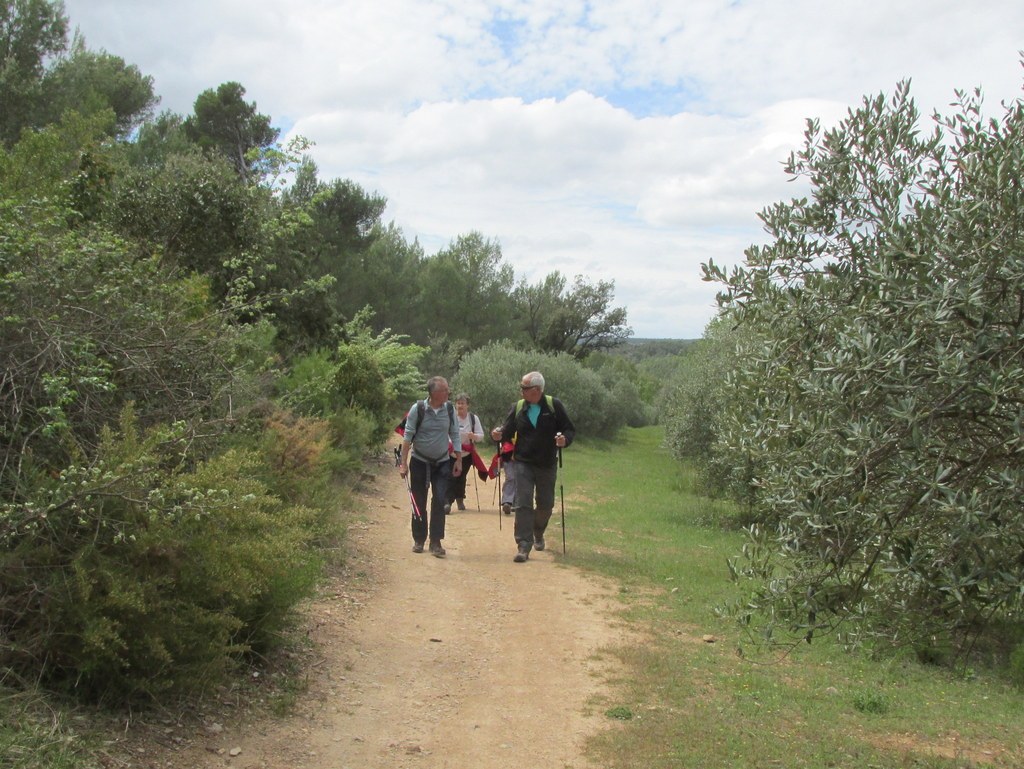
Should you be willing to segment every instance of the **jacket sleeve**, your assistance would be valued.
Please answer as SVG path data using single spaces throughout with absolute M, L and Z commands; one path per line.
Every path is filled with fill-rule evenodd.
M 515 421 L 515 403 L 510 408 L 501 429 L 502 432 L 501 443 L 510 442 L 517 431 Z
M 556 431 L 561 432 L 565 438 L 567 448 L 574 441 L 575 435 L 575 427 L 563 404 L 559 399 L 555 398 L 553 402 L 555 414 Z

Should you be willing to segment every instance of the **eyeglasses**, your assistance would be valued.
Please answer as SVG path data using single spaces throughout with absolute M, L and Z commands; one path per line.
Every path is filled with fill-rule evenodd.
M 521 385 L 520 389 L 523 391 L 526 391 L 538 388 L 539 386 L 535 385 L 525 386 Z

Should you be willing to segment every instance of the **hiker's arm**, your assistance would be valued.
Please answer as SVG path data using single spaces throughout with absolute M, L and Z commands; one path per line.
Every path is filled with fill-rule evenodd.
M 405 478 L 408 472 L 408 458 L 411 447 L 411 443 L 409 441 L 403 440 L 401 448 L 401 452 L 399 468 L 400 476 Z
M 575 436 L 575 427 L 564 406 L 559 400 L 555 400 L 556 429 L 565 442 L 561 445 L 566 447 L 572 444 Z
M 511 440 L 511 436 L 515 433 L 515 425 L 514 421 L 515 409 L 515 405 L 512 406 L 502 426 L 494 428 L 491 433 L 492 440 L 499 442 L 506 442 Z

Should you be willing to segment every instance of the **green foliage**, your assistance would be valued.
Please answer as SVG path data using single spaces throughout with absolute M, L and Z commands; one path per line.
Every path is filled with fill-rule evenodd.
M 46 74 L 42 83 L 38 126 L 57 122 L 67 111 L 75 111 L 86 116 L 106 111 L 113 114 L 109 134 L 124 138 L 151 113 L 158 100 L 153 91 L 153 77 L 142 75 L 137 66 L 126 64 L 123 59 L 105 52 L 93 52 L 86 50 L 83 38 L 76 37 L 70 55 L 58 59 Z
M 1009 672 L 1011 680 L 1019 687 L 1024 689 L 1024 642 L 1018 644 L 1011 654 L 1009 660 Z
M 0 580 L 5 586 L 0 613 L 6 645 L 0 655 L 0 665 L 30 680 L 35 678 L 91 699 L 129 701 L 216 684 L 242 654 L 271 648 L 296 602 L 308 594 L 318 574 L 317 555 L 307 546 L 318 527 L 315 510 L 281 502 L 257 478 L 263 471 L 257 454 L 232 451 L 189 470 L 181 462 L 188 435 L 181 426 L 138 434 L 133 413 L 126 411 L 118 431 L 105 431 L 94 462 L 66 466 L 51 482 L 37 485 L 21 502 L 0 505 Z
M 627 314 L 625 309 L 610 306 L 614 295 L 614 282 L 600 281 L 595 285 L 587 282 L 579 275 L 575 278 L 571 289 L 566 289 L 566 279 L 556 271 L 537 284 L 532 286 L 522 282 L 517 288 L 515 294 L 518 312 L 524 319 L 523 333 L 533 347 L 549 353 L 564 352 L 582 360 L 591 352 L 612 349 L 633 334 L 626 324 Z
M 207 313 L 203 295 L 195 295 L 173 280 L 152 260 L 137 260 L 124 244 L 97 231 L 79 232 L 63 230 L 66 214 L 62 210 L 0 203 L 0 306 L 0 355 L 5 361 L 5 385 L 0 391 L 0 489 L 16 496 L 23 481 L 19 475 L 33 467 L 59 467 L 96 444 L 101 428 L 115 422 L 125 403 L 133 401 L 143 424 L 195 419 L 206 413 L 227 383 L 230 335 L 219 335 L 223 328 L 220 319 Z
M 107 221 L 121 234 L 146 245 L 149 250 L 186 272 L 194 271 L 211 277 L 216 296 L 225 297 L 233 275 L 230 260 L 255 247 L 260 241 L 260 231 L 258 199 L 253 190 L 242 182 L 225 160 L 208 158 L 193 150 L 186 154 L 173 155 L 162 165 L 126 169 L 115 181 L 107 211 Z
M 546 379 L 546 393 L 562 399 L 581 437 L 610 439 L 614 437 L 626 422 L 627 415 L 636 402 L 624 399 L 615 401 L 598 374 L 585 368 L 574 358 L 565 354 L 554 355 L 520 350 L 505 342 L 487 346 L 466 356 L 452 382 L 453 392 L 465 391 L 471 395 L 473 411 L 479 415 L 485 426 L 499 426 L 520 397 L 519 384 L 523 375 L 529 371 L 540 370 Z
M 0 143 L 8 146 L 16 142 L 24 128 L 33 126 L 32 117 L 41 96 L 41 85 L 47 59 L 63 51 L 67 45 L 68 20 L 63 11 L 63 3 L 49 0 L 5 0 L 0 5 Z
M 389 329 L 375 335 L 368 325 L 372 314 L 367 308 L 343 329 L 347 340 L 332 353 L 321 351 L 298 358 L 290 370 L 279 382 L 281 396 L 285 403 L 303 414 L 322 417 L 345 430 L 334 435 L 338 445 L 350 444 L 352 438 L 363 435 L 362 420 L 350 417 L 336 418 L 350 411 L 363 412 L 374 426 L 369 442 L 361 445 L 365 449 L 378 444 L 392 430 L 396 411 L 415 398 L 424 385 L 416 364 L 424 352 L 423 348 L 407 344 L 404 337 L 392 334 Z
M 429 336 L 446 335 L 451 338 L 461 340 L 471 349 L 509 335 L 509 321 L 513 308 L 511 297 L 514 275 L 511 266 L 503 263 L 500 245 L 477 232 L 472 232 L 455 239 L 451 244 L 423 262 L 417 284 L 424 298 L 421 330 Z
M 7 769 L 29 769 L 37 767 L 49 769 L 85 769 L 96 765 L 90 759 L 88 747 L 76 732 L 73 721 L 42 692 L 36 690 L 18 691 L 0 685 L 0 765 Z
M 270 125 L 270 118 L 257 112 L 256 104 L 244 102 L 245 89 L 238 82 L 225 82 L 216 89 L 209 89 L 200 94 L 195 101 L 193 114 L 184 121 L 183 127 L 187 136 L 200 147 L 209 153 L 226 159 L 241 179 L 248 179 L 254 170 L 254 160 L 249 152 L 273 145 L 280 131 Z
M 811 182 L 813 197 L 775 205 L 761 214 L 773 242 L 747 250 L 746 264 L 729 274 L 708 264 L 708 277 L 725 283 L 721 301 L 753 342 L 744 355 L 733 393 L 736 403 L 723 430 L 738 467 L 750 461 L 756 484 L 756 516 L 765 523 L 748 550 L 745 573 L 758 585 L 748 605 L 768 633 L 781 628 L 808 638 L 819 629 L 844 627 L 850 640 L 865 636 L 897 644 L 948 636 L 960 654 L 995 622 L 1019 616 L 1024 607 L 1024 510 L 1019 501 L 1024 482 L 1024 365 L 1020 356 L 1024 299 L 1024 101 L 1007 104 L 1002 120 L 983 117 L 980 96 L 960 94 L 956 114 L 936 117 L 930 134 L 921 130 L 917 111 L 904 83 L 891 99 L 869 98 L 834 129 L 822 132 L 816 121 L 809 122 L 804 149 L 790 157 L 786 172 Z
M 625 410 L 625 424 L 631 427 L 640 427 L 657 422 L 658 418 L 655 402 L 662 386 L 661 382 L 645 373 L 641 368 L 627 358 L 609 353 L 596 352 L 587 356 L 583 362 L 585 367 L 596 372 L 611 393 L 612 401 Z
M 707 494 L 734 498 L 745 510 L 752 503 L 751 468 L 749 462 L 737 461 L 737 455 L 723 439 L 724 424 L 732 408 L 744 406 L 734 398 L 733 369 L 737 366 L 741 348 L 751 335 L 749 330 L 738 331 L 727 316 L 719 316 L 710 322 L 703 338 L 687 348 L 665 390 L 662 418 L 666 428 L 666 445 L 679 460 L 685 460 L 697 468 L 701 489 Z

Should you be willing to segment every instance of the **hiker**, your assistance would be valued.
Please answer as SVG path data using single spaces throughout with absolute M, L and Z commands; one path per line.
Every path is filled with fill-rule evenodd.
M 483 439 L 484 435 L 484 430 L 478 416 L 469 411 L 469 395 L 461 392 L 455 399 L 455 404 L 460 437 L 463 460 L 463 472 L 457 475 L 453 473 L 453 477 L 449 480 L 445 510 L 446 514 L 450 513 L 453 502 L 460 511 L 466 510 L 465 502 L 466 485 L 470 464 L 475 465 L 482 462 L 476 454 L 475 443 Z
M 435 376 L 427 381 L 428 398 L 414 403 L 406 417 L 398 471 L 403 479 L 408 477 L 413 504 L 412 522 L 413 552 L 422 553 L 429 533 L 429 552 L 440 559 L 447 554 L 441 543 L 445 533 L 445 506 L 449 476 L 459 477 L 462 473 L 462 453 L 457 419 L 452 404 L 448 401 L 449 387 L 446 378 Z M 428 529 L 426 504 L 428 485 L 431 492 Z M 450 451 L 454 459 L 449 459 Z
M 561 401 L 544 393 L 545 381 L 541 372 L 533 371 L 523 376 L 521 382 L 522 399 L 510 409 L 503 425 L 492 430 L 491 436 L 494 441 L 514 443 L 513 460 L 515 480 L 515 497 L 513 505 L 515 513 L 514 534 L 518 550 L 513 560 L 518 563 L 527 561 L 532 548 L 545 550 L 544 534 L 554 508 L 556 479 L 558 467 L 558 453 L 561 448 L 571 445 L 575 436 L 575 428 Z

